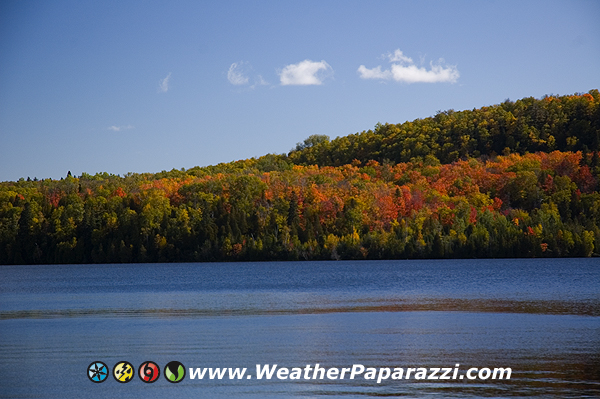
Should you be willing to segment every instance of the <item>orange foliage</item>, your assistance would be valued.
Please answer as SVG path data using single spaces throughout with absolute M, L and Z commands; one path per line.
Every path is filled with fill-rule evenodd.
M 122 187 L 118 187 L 116 190 L 115 189 L 111 195 L 111 197 L 113 197 L 117 196 L 122 198 L 127 196 L 127 195 L 123 189 Z
M 61 190 L 54 190 L 46 195 L 46 197 L 48 201 L 53 208 L 57 208 L 60 201 L 63 196 L 63 194 Z M 22 197 L 21 195 L 21 199 L 25 199 Z

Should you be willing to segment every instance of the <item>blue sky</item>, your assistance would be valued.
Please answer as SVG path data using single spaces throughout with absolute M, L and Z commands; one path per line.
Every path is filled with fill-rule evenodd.
M 0 2 L 0 181 L 28 178 L 61 178 L 67 174 L 149 172 L 202 166 L 275 153 L 285 153 L 311 134 L 328 134 L 331 138 L 370 129 L 378 122 L 398 123 L 434 115 L 438 110 L 475 108 L 524 97 L 583 92 L 600 87 L 600 2 L 596 1 L 239 1 L 5 1 Z

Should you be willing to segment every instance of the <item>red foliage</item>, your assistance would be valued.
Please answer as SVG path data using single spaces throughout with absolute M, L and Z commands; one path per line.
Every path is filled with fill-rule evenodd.
M 60 201 L 63 196 L 63 194 L 61 190 L 57 189 L 50 192 L 45 196 L 47 200 L 53 208 L 57 208 Z
M 477 219 L 477 209 L 473 207 L 471 207 L 470 212 L 469 219 L 469 223 L 474 224 L 476 223 Z
M 577 184 L 583 192 L 588 193 L 592 192 L 596 186 L 597 182 L 591 172 L 589 166 L 585 165 L 581 167 L 573 177 L 573 179 Z
M 113 197 L 117 196 L 122 198 L 127 196 L 127 195 L 123 189 L 122 187 L 118 187 L 116 190 L 115 189 L 111 195 L 111 197 Z
M 546 178 L 546 179 L 543 186 L 544 190 L 547 194 L 549 194 L 553 192 L 554 182 L 553 176 L 549 175 Z

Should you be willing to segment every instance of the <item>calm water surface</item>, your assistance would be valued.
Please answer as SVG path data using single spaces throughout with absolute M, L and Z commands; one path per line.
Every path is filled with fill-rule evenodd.
M 333 262 L 28 266 L 0 267 L 0 397 L 13 398 L 157 398 L 282 397 L 305 398 L 331 397 L 348 398 L 381 397 L 600 397 L 600 259 L 532 260 L 373 261 Z M 186 380 L 172 385 L 162 377 L 155 384 L 144 384 L 136 377 L 127 384 L 119 384 L 111 377 L 102 384 L 91 384 L 86 375 L 87 366 L 98 359 L 110 367 L 124 359 L 137 366 L 150 359 L 162 366 L 175 359 L 190 367 L 245 367 L 254 375 L 257 364 L 276 364 L 287 368 L 313 365 L 342 368 L 362 363 L 366 367 L 454 367 L 458 362 L 463 372 L 470 367 L 511 367 L 511 380 L 464 380 L 448 381 L 386 380 L 379 384 L 360 377 L 353 380 Z

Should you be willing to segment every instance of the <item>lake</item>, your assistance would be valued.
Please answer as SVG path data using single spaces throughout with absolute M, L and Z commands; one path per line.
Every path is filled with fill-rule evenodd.
M 268 398 L 356 398 L 392 396 L 436 398 L 445 397 L 600 397 L 600 259 L 499 259 L 491 260 L 431 260 L 167 264 L 0 266 L 0 398 L 165 398 Z M 256 379 L 256 364 L 292 368 L 315 366 L 340 369 L 359 364 L 367 368 L 455 368 L 458 363 L 461 376 L 470 368 L 512 368 L 511 379 L 453 379 L 449 380 L 385 379 L 379 382 L 359 376 L 353 379 Z M 111 375 L 101 384 L 88 380 L 87 366 L 96 361 L 104 362 L 110 370 L 120 361 L 129 361 L 136 370 L 144 361 L 156 361 L 162 373 L 167 362 L 180 361 L 189 373 L 179 384 L 170 383 L 162 375 L 155 383 L 146 384 L 136 376 L 127 384 L 118 383 Z M 251 379 L 190 379 L 189 368 L 218 368 L 247 368 Z

